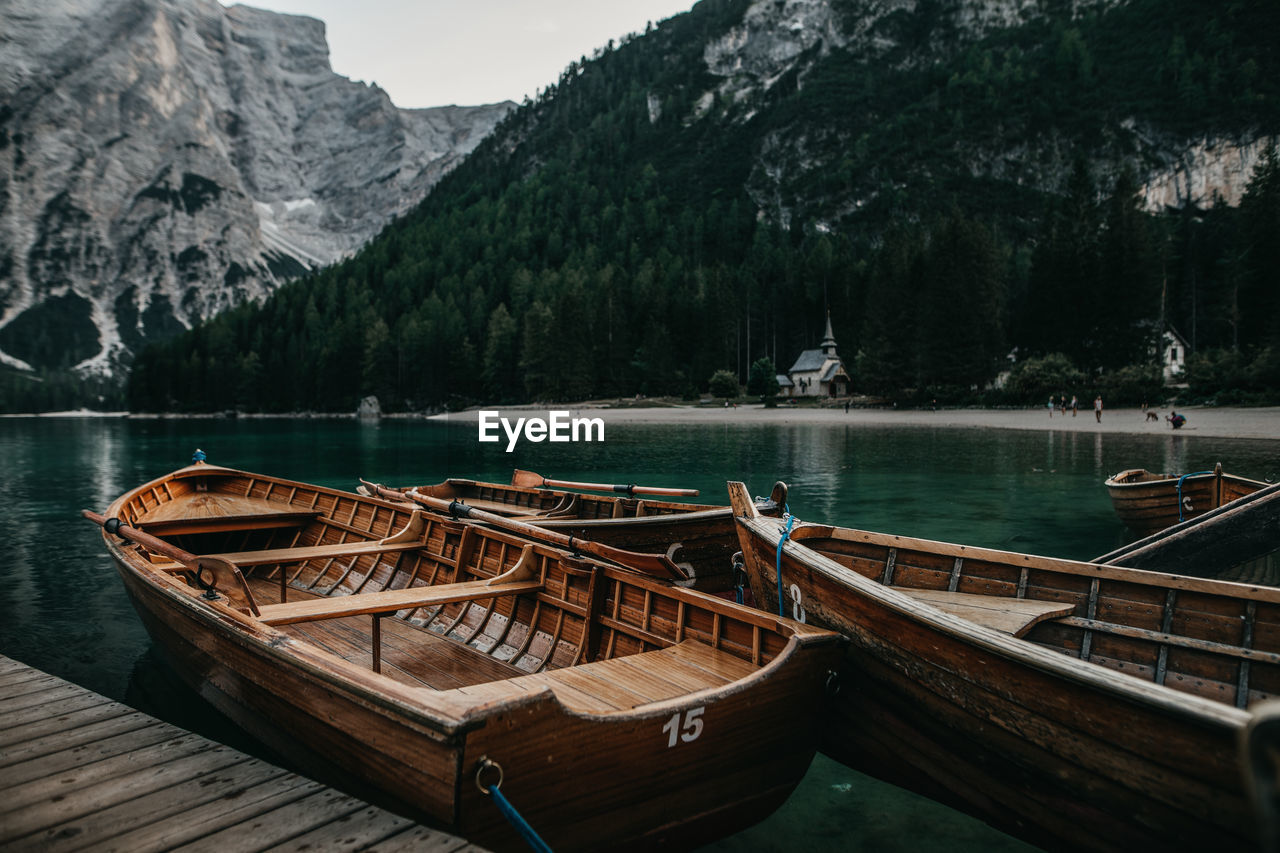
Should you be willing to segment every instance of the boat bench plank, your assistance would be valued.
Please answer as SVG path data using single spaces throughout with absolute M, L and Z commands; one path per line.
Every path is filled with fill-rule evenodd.
M 685 640 L 667 648 L 572 666 L 519 677 L 511 680 L 518 688 L 549 686 L 565 706 L 573 709 L 598 713 L 630 709 L 683 696 L 698 690 L 715 688 L 754 673 L 757 668 L 750 663 L 695 640 Z
M 1020 638 L 1039 622 L 1071 615 L 1074 611 L 1074 605 L 1064 603 L 936 590 L 915 589 L 895 586 L 891 588 L 952 615 Z
M 206 555 L 227 560 L 239 566 L 247 566 L 296 563 L 319 559 L 393 553 L 421 548 L 422 542 L 408 542 L 386 543 L 365 540 L 341 543 L 239 552 L 231 552 Z
M 329 597 L 262 606 L 260 610 L 260 619 L 264 624 L 277 625 L 368 614 L 394 612 L 398 610 L 475 600 L 540 591 L 544 587 L 540 580 L 511 581 L 492 585 L 487 579 L 449 584 L 433 585 Z
M 217 516 L 202 518 L 180 518 L 138 522 L 137 528 L 154 536 L 176 536 L 194 534 L 300 527 L 320 517 L 322 513 L 318 510 L 234 516 Z

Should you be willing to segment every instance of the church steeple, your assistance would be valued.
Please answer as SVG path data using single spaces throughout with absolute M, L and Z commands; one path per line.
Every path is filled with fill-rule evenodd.
M 836 357 L 836 342 L 833 336 L 830 315 L 828 311 L 824 338 L 820 345 L 822 351 L 825 356 Z

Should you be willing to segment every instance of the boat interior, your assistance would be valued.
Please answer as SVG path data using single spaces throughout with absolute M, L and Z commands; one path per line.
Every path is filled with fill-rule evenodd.
M 479 509 L 498 514 L 534 519 L 540 518 L 591 519 L 632 518 L 709 510 L 716 508 L 708 505 L 617 495 L 597 495 L 551 489 L 487 483 L 463 479 L 450 479 L 438 484 L 416 487 L 418 493 L 442 499 L 463 501 Z
M 1157 684 L 1240 707 L 1280 695 L 1280 590 L 1018 554 L 819 525 L 801 525 L 791 532 L 792 539 L 863 576 L 949 614 L 1022 639 L 1042 647 Z
M 786 625 L 773 618 L 499 531 L 352 494 L 220 469 L 188 469 L 128 495 L 117 514 L 126 523 L 198 557 L 198 569 L 134 545 L 155 571 L 168 572 L 199 588 L 215 578 L 217 591 L 263 623 L 353 663 L 410 686 L 452 691 L 484 701 L 551 686 L 561 703 L 580 712 L 607 713 L 629 710 L 742 680 L 766 666 L 786 649 L 793 633 L 818 630 Z

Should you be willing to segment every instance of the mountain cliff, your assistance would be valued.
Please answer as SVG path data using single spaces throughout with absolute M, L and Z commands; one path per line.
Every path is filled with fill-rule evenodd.
M 173 334 L 241 302 L 260 300 L 287 279 L 347 255 L 412 206 L 487 134 L 514 104 L 398 110 L 380 88 L 342 78 L 331 70 L 323 22 L 204 0 L 0 0 L 0 362 L 23 371 L 73 368 L 81 375 L 109 375 L 124 366 L 145 341 Z
M 1268 155 L 1280 130 L 1280 62 L 1269 34 L 1280 30 L 1280 5 L 1168 0 L 702 0 L 691 11 L 570 65 L 558 81 L 512 115 L 419 205 L 352 259 L 280 290 L 258 310 L 234 312 L 140 359 L 131 401 L 141 408 L 350 409 L 361 395 L 374 392 L 392 410 L 492 401 L 696 392 L 721 368 L 739 373 L 765 356 L 781 369 L 822 334 L 827 313 L 860 390 L 962 399 L 1017 359 L 1061 353 L 1087 377 L 1147 377 L 1160 327 L 1182 328 L 1193 351 L 1226 348 L 1249 382 L 1265 384 L 1280 368 L 1280 310 L 1267 246 L 1280 188 L 1280 169 Z M 206 394 L 208 364 L 230 364 L 236 380 Z

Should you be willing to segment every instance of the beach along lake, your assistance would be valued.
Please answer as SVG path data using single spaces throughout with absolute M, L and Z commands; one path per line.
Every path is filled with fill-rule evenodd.
M 1093 432 L 1078 423 L 1053 431 L 826 424 L 610 424 L 604 441 L 560 442 L 478 442 L 476 421 L 273 419 L 0 418 L 0 494 L 9 517 L 0 564 L 0 653 L 242 749 L 249 741 L 176 681 L 157 658 L 103 548 L 98 530 L 78 516 L 82 507 L 101 511 L 123 491 L 188 463 L 197 447 L 214 463 L 342 489 L 354 489 L 360 477 L 391 485 L 423 485 L 454 477 L 509 482 L 516 467 L 557 479 L 696 488 L 703 503 L 725 503 L 725 480 L 743 480 L 755 495 L 767 495 L 778 479 L 789 484 L 789 509 L 798 519 L 1086 561 L 1134 538 L 1115 517 L 1102 480 L 1126 467 L 1181 473 L 1211 469 L 1218 461 L 1229 472 L 1273 481 L 1280 472 L 1280 442 L 1165 433 L 1147 436 Z M 912 850 L 1008 850 L 1029 848 L 977 821 L 818 757 L 805 780 L 781 811 L 711 849 Z

